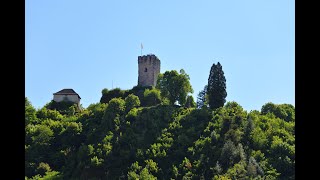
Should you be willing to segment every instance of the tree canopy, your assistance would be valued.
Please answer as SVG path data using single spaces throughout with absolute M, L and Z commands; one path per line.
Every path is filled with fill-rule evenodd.
M 193 90 L 189 80 L 191 79 L 189 77 L 182 68 L 178 74 L 178 72 L 174 70 L 170 71 L 167 71 L 163 74 L 159 74 L 157 81 L 157 88 L 160 89 L 162 98 L 163 97 L 168 98 L 171 105 L 178 101 L 180 105 L 184 106 L 186 102 L 188 93 L 193 93 Z
M 197 108 L 207 107 L 208 103 L 207 91 L 207 87 L 209 86 L 205 85 L 204 89 L 199 92 L 197 98 Z
M 227 94 L 226 87 L 226 79 L 223 72 L 221 64 L 218 61 L 217 65 L 213 63 L 212 68 L 211 66 L 210 74 L 208 80 L 207 91 L 209 104 L 210 108 L 215 109 L 216 109 L 223 106 L 226 101 Z
M 261 112 L 256 110 L 247 112 L 237 102 L 228 102 L 222 107 L 216 109 L 214 114 L 209 108 L 192 108 L 162 104 L 143 107 L 139 106 L 139 98 L 132 94 L 123 99 L 119 97 L 111 99 L 108 103 L 95 103 L 77 114 L 62 114 L 58 111 L 44 108 L 34 109 L 30 102 L 26 100 L 25 173 L 26 179 L 105 179 L 106 176 L 110 179 L 174 179 L 295 179 L 295 112 L 294 106 L 287 104 L 277 104 L 267 103 L 262 107 Z
M 35 109 L 29 100 L 25 98 L 25 180 L 48 179 L 112 179 L 205 179 L 295 179 L 295 107 L 290 104 L 276 104 L 269 102 L 262 106 L 261 111 L 255 110 L 248 112 L 237 102 L 225 102 L 226 94 L 225 78 L 220 63 L 212 65 L 208 83 L 198 95 L 197 108 L 193 98 L 189 93 L 193 92 L 188 75 L 183 71 L 167 71 L 159 76 L 156 88 L 136 86 L 129 90 L 113 89 L 103 89 L 100 102 L 92 104 L 76 112 L 73 104 L 50 102 L 42 108 Z

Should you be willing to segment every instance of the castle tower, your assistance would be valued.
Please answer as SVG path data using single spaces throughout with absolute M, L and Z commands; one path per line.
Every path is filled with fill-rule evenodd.
M 159 75 L 160 71 L 160 61 L 155 55 L 151 54 L 147 55 L 141 56 L 138 56 L 138 85 L 143 86 L 155 86 L 157 81 L 157 76 Z

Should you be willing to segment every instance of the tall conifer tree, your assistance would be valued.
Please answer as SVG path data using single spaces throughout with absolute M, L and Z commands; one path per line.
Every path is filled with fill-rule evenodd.
M 223 72 L 221 64 L 218 61 L 217 65 L 215 64 L 213 64 L 211 68 L 210 73 L 208 80 L 207 94 L 208 94 L 209 105 L 211 109 L 216 109 L 223 106 L 226 101 L 227 94 L 226 89 L 226 79 Z

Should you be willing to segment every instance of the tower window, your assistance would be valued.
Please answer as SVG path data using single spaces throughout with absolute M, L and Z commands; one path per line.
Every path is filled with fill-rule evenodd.
M 147 68 L 145 68 L 144 72 L 147 72 Z

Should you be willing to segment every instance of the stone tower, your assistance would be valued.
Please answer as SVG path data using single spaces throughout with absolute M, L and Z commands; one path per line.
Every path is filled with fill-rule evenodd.
M 138 56 L 138 85 L 143 86 L 155 86 L 157 81 L 157 76 L 159 75 L 160 71 L 160 61 L 155 55 L 151 54 L 147 55 L 141 56 Z

